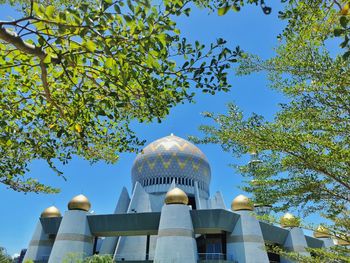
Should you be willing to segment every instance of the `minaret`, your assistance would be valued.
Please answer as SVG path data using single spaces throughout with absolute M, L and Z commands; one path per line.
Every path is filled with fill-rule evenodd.
M 324 243 L 324 247 L 327 248 L 331 247 L 335 245 L 332 238 L 329 230 L 323 226 L 321 225 L 320 224 L 314 233 L 313 232 L 314 237 L 319 239 L 323 241 Z
M 197 247 L 194 235 L 194 231 L 188 203 L 188 198 L 185 192 L 178 188 L 174 188 L 167 193 L 165 199 L 165 204 L 161 210 L 161 214 L 158 235 L 154 259 L 154 263 L 166 263 L 170 262 L 175 263 L 193 263 L 197 262 Z
M 91 233 L 87 219 L 88 212 L 91 207 L 89 200 L 83 195 L 77 195 L 68 204 L 68 211 L 66 211 L 61 222 L 51 253 L 48 263 L 52 263 L 63 262 L 63 260 L 70 256 L 74 256 L 74 260 L 80 260 L 93 254 L 93 245 L 94 239 Z
M 243 195 L 239 195 L 232 201 L 231 208 L 234 212 L 240 215 L 240 217 L 237 222 L 232 232 L 227 239 L 227 256 L 229 260 L 235 260 L 238 262 L 251 262 L 268 263 L 269 261 L 267 253 L 265 248 L 265 244 L 259 222 L 252 214 L 254 207 L 250 199 Z
M 36 226 L 36 228 L 28 247 L 27 251 L 24 258 L 24 263 L 26 260 L 41 261 L 47 261 L 50 255 L 54 241 L 54 237 L 52 237 L 45 233 L 42 227 L 40 220 L 39 220 Z M 50 206 L 44 210 L 41 214 L 40 218 L 46 218 L 61 217 L 60 211 L 54 206 Z
M 310 256 L 310 253 L 306 251 L 307 243 L 302 228 L 300 228 L 300 220 L 296 217 L 290 213 L 286 213 L 281 217 L 280 222 L 281 226 L 289 230 L 289 233 L 283 245 L 284 247 L 287 251 L 296 252 L 303 256 Z M 289 263 L 294 261 L 282 257 L 281 259 L 281 263 Z

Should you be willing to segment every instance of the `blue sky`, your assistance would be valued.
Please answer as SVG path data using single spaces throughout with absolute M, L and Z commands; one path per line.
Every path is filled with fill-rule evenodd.
M 68 165 L 61 167 L 68 181 L 58 178 L 42 161 L 35 161 L 30 166 L 31 170 L 28 176 L 39 178 L 43 182 L 61 188 L 61 193 L 54 195 L 16 193 L 0 184 L 0 246 L 7 248 L 9 254 L 13 254 L 27 247 L 33 231 L 41 212 L 48 206 L 55 205 L 63 212 L 67 209 L 67 204 L 72 197 L 81 193 L 87 196 L 92 204 L 92 209 L 97 213 L 112 213 L 123 185 L 130 190 L 131 184 L 131 167 L 136 154 L 122 154 L 118 163 L 110 165 L 100 162 L 91 166 L 88 162 L 75 157 Z M 134 126 L 138 136 L 150 142 L 173 133 L 178 136 L 185 138 L 190 135 L 200 135 L 197 126 L 208 123 L 200 114 L 204 111 L 209 111 L 221 113 L 225 112 L 227 102 L 234 102 L 247 114 L 255 112 L 263 115 L 270 120 L 278 108 L 278 103 L 286 100 L 281 95 L 269 89 L 266 76 L 262 73 L 243 77 L 235 77 L 233 71 L 230 74 L 230 81 L 233 86 L 231 92 L 218 94 L 214 96 L 199 94 L 195 97 L 196 103 L 180 105 L 171 110 L 170 115 L 160 124 L 138 124 Z M 192 41 L 197 40 L 204 43 L 214 42 L 219 37 L 226 39 L 231 47 L 239 46 L 245 51 L 258 54 L 266 59 L 274 54 L 273 49 L 278 43 L 276 37 L 283 29 L 283 23 L 277 19 L 278 6 L 273 6 L 273 13 L 268 16 L 264 15 L 259 7 L 250 6 L 237 13 L 230 11 L 227 15 L 220 17 L 215 14 L 208 14 L 207 10 L 194 10 L 189 17 L 182 17 L 176 20 L 183 35 Z M 242 183 L 242 179 L 228 164 L 246 161 L 247 159 L 238 160 L 226 153 L 217 145 L 199 145 L 200 149 L 207 155 L 212 171 L 211 194 L 219 190 L 223 193 L 227 206 L 229 206 L 233 198 L 242 192 L 238 188 Z M 13 10 L 2 6 L 0 10 L 0 20 L 7 20 L 10 16 L 14 16 Z

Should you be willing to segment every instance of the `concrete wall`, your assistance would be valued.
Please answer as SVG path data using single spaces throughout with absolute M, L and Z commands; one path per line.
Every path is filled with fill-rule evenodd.
M 87 219 L 87 213 L 89 212 L 78 210 L 70 210 L 66 211 L 61 222 L 51 253 L 49 260 L 49 263 L 55 263 L 62 262 L 66 258 L 74 255 L 77 259 L 81 259 L 92 255 L 93 251 L 93 245 L 94 239 L 91 234 Z
M 239 214 L 240 216 L 234 228 L 232 233 L 227 236 L 227 260 L 235 260 L 240 263 L 267 263 L 269 262 L 261 229 L 260 228 L 259 222 L 252 214 L 251 216 L 252 211 L 246 211 L 236 211 L 235 213 Z
M 155 263 L 193 263 L 197 262 L 197 247 L 194 235 L 193 226 L 188 206 L 179 204 L 171 204 L 163 206 L 161 213 L 158 235 L 154 260 Z
M 40 221 L 39 220 L 36 226 L 36 227 L 24 258 L 24 262 L 26 260 L 40 261 L 38 260 L 48 260 L 49 257 L 51 252 L 54 241 L 54 237 L 50 238 L 49 235 L 46 234 L 43 229 Z

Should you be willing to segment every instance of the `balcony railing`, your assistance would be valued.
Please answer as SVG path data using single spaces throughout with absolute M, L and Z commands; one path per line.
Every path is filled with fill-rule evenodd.
M 226 254 L 220 253 L 198 253 L 198 259 L 201 260 L 225 260 L 226 256 Z

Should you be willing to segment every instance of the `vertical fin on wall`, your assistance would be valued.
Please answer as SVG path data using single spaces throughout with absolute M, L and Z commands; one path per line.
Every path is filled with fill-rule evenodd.
M 124 236 L 119 238 L 117 246 L 115 252 L 114 256 L 114 260 L 145 260 L 146 256 L 146 244 L 147 240 L 146 236 Z M 129 206 L 127 212 L 128 213 L 134 213 L 151 212 L 151 207 L 149 195 L 143 188 L 139 182 L 136 182 Z
M 120 195 L 115 209 L 114 214 L 119 214 L 126 213 L 130 203 L 130 198 L 127 190 L 124 186 L 123 188 Z M 103 241 L 99 254 L 113 254 L 115 250 L 119 237 L 106 237 Z

